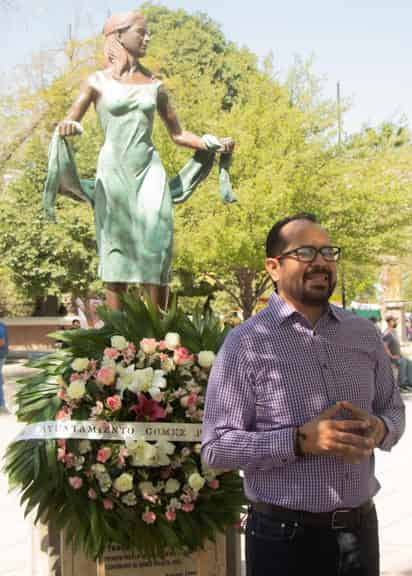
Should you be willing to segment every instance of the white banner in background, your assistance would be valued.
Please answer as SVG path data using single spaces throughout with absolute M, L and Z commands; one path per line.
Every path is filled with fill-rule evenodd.
M 21 441 L 37 439 L 79 439 L 119 441 L 144 439 L 146 441 L 166 440 L 172 442 L 201 442 L 201 424 L 171 423 L 123 422 L 91 421 L 60 420 L 58 421 L 46 421 L 27 425 L 13 441 Z

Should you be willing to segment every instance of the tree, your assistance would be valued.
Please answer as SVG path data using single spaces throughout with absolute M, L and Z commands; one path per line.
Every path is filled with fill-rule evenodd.
M 215 171 L 189 201 L 176 209 L 176 239 L 174 267 L 187 294 L 187 278 L 194 276 L 195 292 L 205 294 L 210 290 L 225 290 L 235 307 L 241 308 L 245 317 L 250 315 L 268 284 L 263 272 L 264 246 L 266 234 L 276 219 L 301 211 L 314 212 L 331 232 L 333 240 L 344 247 L 345 282 L 349 298 L 370 285 L 381 254 L 400 254 L 408 243 L 406 227 L 411 216 L 410 145 L 405 132 L 385 129 L 362 133 L 337 149 L 334 139 L 336 128 L 334 103 L 323 99 L 320 85 L 311 72 L 310 63 L 297 62 L 285 82 L 280 82 L 269 59 L 261 69 L 254 54 L 227 41 L 219 27 L 204 14 L 192 16 L 181 10 L 173 11 L 161 6 L 144 3 L 143 7 L 152 35 L 151 47 L 145 65 L 162 78 L 174 98 L 182 125 L 193 131 L 232 135 L 237 143 L 232 170 L 233 185 L 240 202 L 236 205 L 223 206 L 217 194 L 217 175 Z M 45 73 L 44 80 L 36 89 L 26 90 L 20 96 L 16 124 L 29 131 L 26 138 L 19 140 L 13 158 L 6 162 L 22 169 L 22 178 L 12 186 L 12 194 L 0 223 L 3 238 L 0 245 L 7 253 L 7 266 L 16 268 L 15 280 L 31 294 L 85 290 L 95 273 L 91 210 L 60 199 L 64 212 L 58 212 L 59 226 L 45 225 L 40 215 L 40 193 L 45 178 L 46 148 L 56 121 L 64 116 L 82 79 L 99 65 L 101 47 L 96 37 L 82 43 L 72 41 L 66 48 L 66 67 L 58 73 Z M 93 112 L 84 119 L 85 135 L 73 142 L 81 177 L 93 177 L 102 138 Z M 169 175 L 173 176 L 188 158 L 188 152 L 173 145 L 161 123 L 157 122 L 153 138 Z M 41 115 L 38 125 L 30 127 L 25 114 L 30 109 Z M 12 236 L 18 233 L 19 246 L 12 243 Z M 25 252 L 31 256 L 21 265 Z

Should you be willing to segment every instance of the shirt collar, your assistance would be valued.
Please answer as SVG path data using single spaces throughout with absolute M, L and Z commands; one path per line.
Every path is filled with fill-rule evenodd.
M 276 322 L 280 324 L 284 323 L 285 321 L 294 316 L 303 316 L 287 303 L 275 292 L 270 297 L 268 305 Z M 336 306 L 329 303 L 327 310 L 321 318 L 329 317 L 339 322 L 343 319 L 343 310 Z

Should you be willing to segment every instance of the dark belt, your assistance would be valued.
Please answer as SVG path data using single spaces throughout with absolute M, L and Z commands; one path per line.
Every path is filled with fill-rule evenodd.
M 360 506 L 356 508 L 343 508 L 328 512 L 321 512 L 317 513 L 313 512 L 300 511 L 281 507 L 262 502 L 251 503 L 251 509 L 276 519 L 282 522 L 295 522 L 303 525 L 330 529 L 335 530 L 353 529 L 359 527 L 363 517 L 367 515 L 374 507 L 373 499 L 370 499 Z

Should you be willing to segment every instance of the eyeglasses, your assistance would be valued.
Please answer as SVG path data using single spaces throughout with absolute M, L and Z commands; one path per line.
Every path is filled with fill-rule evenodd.
M 341 253 L 341 248 L 336 246 L 323 246 L 319 248 L 312 246 L 302 246 L 283 253 L 276 257 L 277 260 L 281 260 L 285 258 L 292 258 L 297 260 L 303 262 L 309 263 L 314 261 L 319 252 L 324 260 L 334 262 L 338 261 Z

